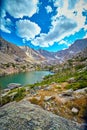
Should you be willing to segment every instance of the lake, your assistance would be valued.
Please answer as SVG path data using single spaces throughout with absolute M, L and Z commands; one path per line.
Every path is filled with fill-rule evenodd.
M 23 72 L 15 74 L 8 75 L 3 77 L 0 77 L 0 86 L 3 88 L 7 88 L 7 85 L 10 83 L 19 83 L 23 85 L 32 84 L 37 83 L 35 82 L 40 82 L 43 78 L 45 76 L 51 74 L 51 72 L 47 71 L 34 71 L 30 72 Z

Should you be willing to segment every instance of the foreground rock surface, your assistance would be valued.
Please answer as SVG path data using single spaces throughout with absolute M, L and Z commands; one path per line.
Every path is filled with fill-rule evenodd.
M 26 100 L 22 100 L 22 101 L 15 103 L 17 102 L 13 102 L 6 105 L 0 108 L 0 130 L 80 130 L 80 125 L 74 122 L 72 122 L 70 121 L 55 115 L 51 113 L 44 110 L 38 106 L 32 104 L 28 101 Z

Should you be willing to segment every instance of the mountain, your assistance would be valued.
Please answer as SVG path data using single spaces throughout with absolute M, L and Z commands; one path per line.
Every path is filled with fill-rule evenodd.
M 17 46 L 8 42 L 1 38 L 0 39 L 0 62 L 3 63 L 7 63 L 11 62 L 22 61 L 26 59 L 26 54 Z
M 80 52 L 85 48 L 87 47 L 87 37 L 86 39 L 76 40 L 68 49 L 60 51 L 55 53 L 56 59 L 58 56 L 58 60 L 60 57 L 62 60 L 63 61 L 67 59 L 69 59 L 73 57 L 75 55 Z
M 44 56 L 45 60 L 44 60 L 43 64 L 47 64 L 45 65 L 50 64 L 57 64 L 58 62 L 58 60 L 56 60 L 55 55 L 55 53 L 54 52 L 50 52 L 45 50 L 39 49 L 37 52 L 43 56 Z
M 13 63 L 17 62 L 21 62 L 25 61 L 33 63 L 41 62 L 41 61 L 45 60 L 44 56 L 43 56 L 36 51 L 26 46 L 23 46 L 19 47 L 9 42 L 8 42 L 2 38 L 0 38 L 0 63 L 9 63 L 9 62 Z
M 81 61 L 86 62 L 86 66 L 87 64 L 87 46 L 84 50 L 76 54 L 72 59 L 75 59 L 77 61 L 83 62 Z
M 83 39 L 76 40 L 68 49 L 67 49 L 56 52 L 50 52 L 43 50 L 40 49 L 40 50 L 37 51 L 46 58 L 48 63 L 60 63 L 65 61 L 66 60 L 71 58 L 75 55 L 80 52 L 85 48 L 87 47 L 87 38 Z
M 54 64 L 61 63 L 68 59 L 72 58 L 74 56 L 78 53 L 82 51 L 83 49 L 87 47 L 87 38 L 83 39 L 76 40 L 68 49 L 63 50 L 56 52 L 51 52 L 44 50 L 41 49 L 37 50 L 37 51 L 27 46 L 23 46 L 19 47 L 4 40 L 5 39 L 0 38 L 0 62 L 4 63 L 7 62 L 5 63 L 14 62 L 19 61 L 19 62 L 23 61 L 27 61 L 33 63 L 37 63 L 50 64 Z
M 42 61 L 45 60 L 45 57 L 43 56 L 39 53 L 37 52 L 39 51 L 36 51 L 33 49 L 27 46 L 20 46 L 20 47 L 25 53 L 28 57 L 33 57 L 31 58 L 37 61 L 38 59 L 38 61 Z
M 40 54 L 32 49 L 28 47 L 21 47 L 21 48 L 9 42 L 8 42 L 2 38 L 0 38 L 0 76 L 9 74 L 21 72 L 35 70 L 37 66 L 37 64 L 41 64 L 44 60 L 45 58 Z

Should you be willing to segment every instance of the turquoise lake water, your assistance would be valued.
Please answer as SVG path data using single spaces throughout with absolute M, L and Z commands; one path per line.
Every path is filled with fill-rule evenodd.
M 23 85 L 32 84 L 33 84 L 42 80 L 44 76 L 51 74 L 51 72 L 47 71 L 34 71 L 30 72 L 25 72 L 14 74 L 9 75 L 4 77 L 0 77 L 0 86 L 3 88 L 7 88 L 8 84 L 11 83 L 19 83 Z

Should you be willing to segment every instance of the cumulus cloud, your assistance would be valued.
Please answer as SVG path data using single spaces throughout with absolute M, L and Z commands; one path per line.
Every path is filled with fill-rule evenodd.
M 38 1 L 39 0 L 30 0 L 32 1 L 26 0 L 3 0 L 3 2 L 1 4 L 1 11 L 0 9 L 1 13 L 1 17 L 0 15 L 1 22 L 0 20 L 1 24 L 0 28 L 3 32 L 10 33 L 11 33 L 11 20 L 7 18 L 6 13 L 10 14 L 12 17 L 17 18 L 23 18 L 23 16 L 27 16 L 30 17 L 38 11 L 38 5 L 37 7 Z M 38 29 L 36 32 L 37 34 Z M 35 24 L 34 25 L 35 27 Z
M 32 22 L 29 20 L 20 20 L 16 22 L 16 26 L 17 32 L 16 32 L 18 36 L 24 38 L 22 39 L 30 40 L 34 38 L 35 38 L 35 36 L 39 34 L 41 29 L 40 28 L 36 23 Z
M 52 11 L 52 7 L 48 5 L 48 6 L 45 7 L 45 8 L 47 12 L 47 13 L 51 13 Z
M 74 28 L 75 30 L 76 25 L 77 26 L 75 22 L 71 20 L 66 18 L 66 17 L 63 16 L 61 17 L 56 21 L 55 22 L 48 33 L 49 34 L 41 34 L 39 38 L 38 36 L 32 43 L 35 45 L 38 45 L 42 47 L 46 46 L 47 48 L 50 44 L 51 45 L 55 44 L 53 43 L 59 41 L 66 36 L 66 32 L 68 35 Z
M 49 47 L 49 44 L 45 39 L 47 35 L 47 34 L 42 33 L 39 35 L 41 36 L 34 39 L 31 41 L 34 46 L 47 47 Z
M 83 3 L 85 2 L 81 0 L 77 1 L 79 0 L 74 0 L 77 2 L 73 4 L 72 5 L 73 2 L 69 0 L 65 0 L 67 1 L 64 1 L 64 4 L 62 8 L 57 8 L 57 16 L 56 14 L 53 18 L 53 22 L 59 18 L 59 17 L 64 16 L 70 19 L 71 19 L 77 23 L 77 26 L 76 31 L 75 29 L 73 33 L 77 32 L 82 28 L 84 27 L 85 29 L 85 25 L 84 24 L 86 20 L 86 17 L 83 16 L 82 13 L 84 9 L 87 9 L 87 3 Z M 67 8 L 69 7 L 73 7 L 71 9 Z M 77 14 L 76 16 L 74 12 L 77 12 Z
M 26 16 L 30 17 L 37 12 L 38 8 L 37 6 L 38 2 L 38 0 L 3 0 L 3 3 L 2 8 L 12 16 L 15 18 L 23 18 L 21 17 Z
M 7 19 L 1 17 L 0 24 L 1 22 L 0 28 L 3 32 L 10 33 L 11 33 L 11 29 L 12 23 L 10 19 L 9 18 L 5 18 Z
M 10 33 L 11 33 L 11 31 L 3 25 L 1 25 L 0 28 L 3 32 Z
M 69 47 L 70 45 L 67 41 L 63 40 L 62 40 L 57 43 L 60 45 L 65 45 Z
M 75 8 L 76 3 L 80 1 L 78 0 L 68 0 L 68 9 L 72 9 Z
M 64 40 L 64 37 L 68 36 L 73 35 L 77 32 L 79 32 L 83 27 L 85 31 L 87 29 L 87 25 L 85 25 L 86 17 L 82 15 L 82 13 L 84 9 L 87 10 L 87 5 L 86 0 L 76 0 L 73 2 L 70 0 L 63 1 L 61 0 L 62 1 L 55 0 L 51 0 L 52 3 L 52 1 L 54 2 L 54 6 L 57 7 L 56 12 L 57 10 L 57 14 L 51 18 L 52 22 L 51 20 L 51 27 L 48 33 L 46 34 L 40 34 L 40 37 L 35 38 L 32 42 L 32 44 L 41 46 L 42 47 L 46 47 L 44 46 L 48 47 L 49 45 L 53 45 L 55 41 L 56 42 L 60 42 L 59 45 L 61 42 L 63 38 Z
M 61 7 L 59 8 L 63 7 L 63 4 L 64 0 L 53 0 L 54 4 L 54 7 Z

